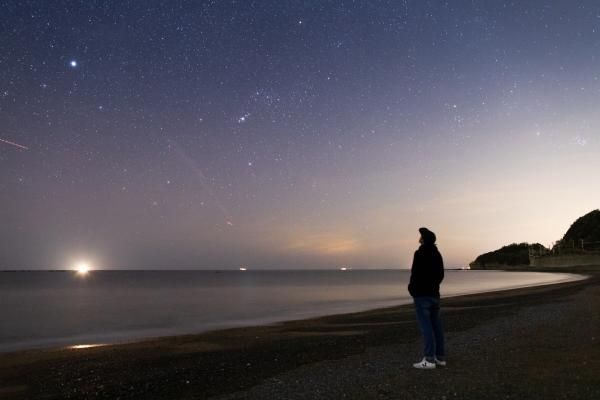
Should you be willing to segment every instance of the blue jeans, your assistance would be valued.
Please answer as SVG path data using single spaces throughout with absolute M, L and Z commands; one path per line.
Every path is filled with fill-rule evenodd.
M 413 297 L 417 318 L 424 340 L 424 356 L 429 361 L 434 361 L 434 356 L 441 360 L 445 360 L 445 353 L 444 336 L 440 314 L 440 299 L 435 297 Z

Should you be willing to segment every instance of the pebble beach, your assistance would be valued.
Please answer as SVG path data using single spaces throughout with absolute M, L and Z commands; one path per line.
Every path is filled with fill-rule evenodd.
M 224 330 L 195 335 L 179 336 L 126 344 L 77 349 L 34 350 L 0 354 L 0 399 L 357 399 L 600 399 L 600 276 L 593 269 L 580 272 L 589 275 L 587 280 L 498 292 L 454 297 L 443 300 L 443 313 L 448 345 L 448 366 L 431 371 L 414 370 L 411 363 L 420 360 L 420 338 L 411 305 L 255 327 Z

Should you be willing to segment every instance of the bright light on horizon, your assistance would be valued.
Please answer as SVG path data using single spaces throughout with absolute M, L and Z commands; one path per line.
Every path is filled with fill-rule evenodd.
M 75 269 L 79 275 L 85 275 L 89 273 L 90 269 L 89 263 L 83 261 L 76 264 L 76 268 Z

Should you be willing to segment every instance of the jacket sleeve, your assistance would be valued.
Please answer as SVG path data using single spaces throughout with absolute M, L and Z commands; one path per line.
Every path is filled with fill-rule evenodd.
M 408 289 L 410 295 L 413 296 L 413 291 L 415 287 L 416 275 L 418 273 L 418 269 L 417 267 L 419 262 L 418 257 L 418 251 L 415 251 L 411 268 L 411 274 Z
M 445 276 L 444 271 L 444 265 L 442 255 L 438 252 L 439 263 L 437 264 L 439 265 L 438 270 L 438 284 L 442 282 Z

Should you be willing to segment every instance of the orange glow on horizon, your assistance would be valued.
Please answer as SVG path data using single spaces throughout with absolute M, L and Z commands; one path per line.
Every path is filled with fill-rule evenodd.
M 357 240 L 340 235 L 328 234 L 321 234 L 307 235 L 301 239 L 292 241 L 286 246 L 286 250 L 295 250 L 310 253 L 329 255 L 344 254 L 358 250 L 360 246 Z

